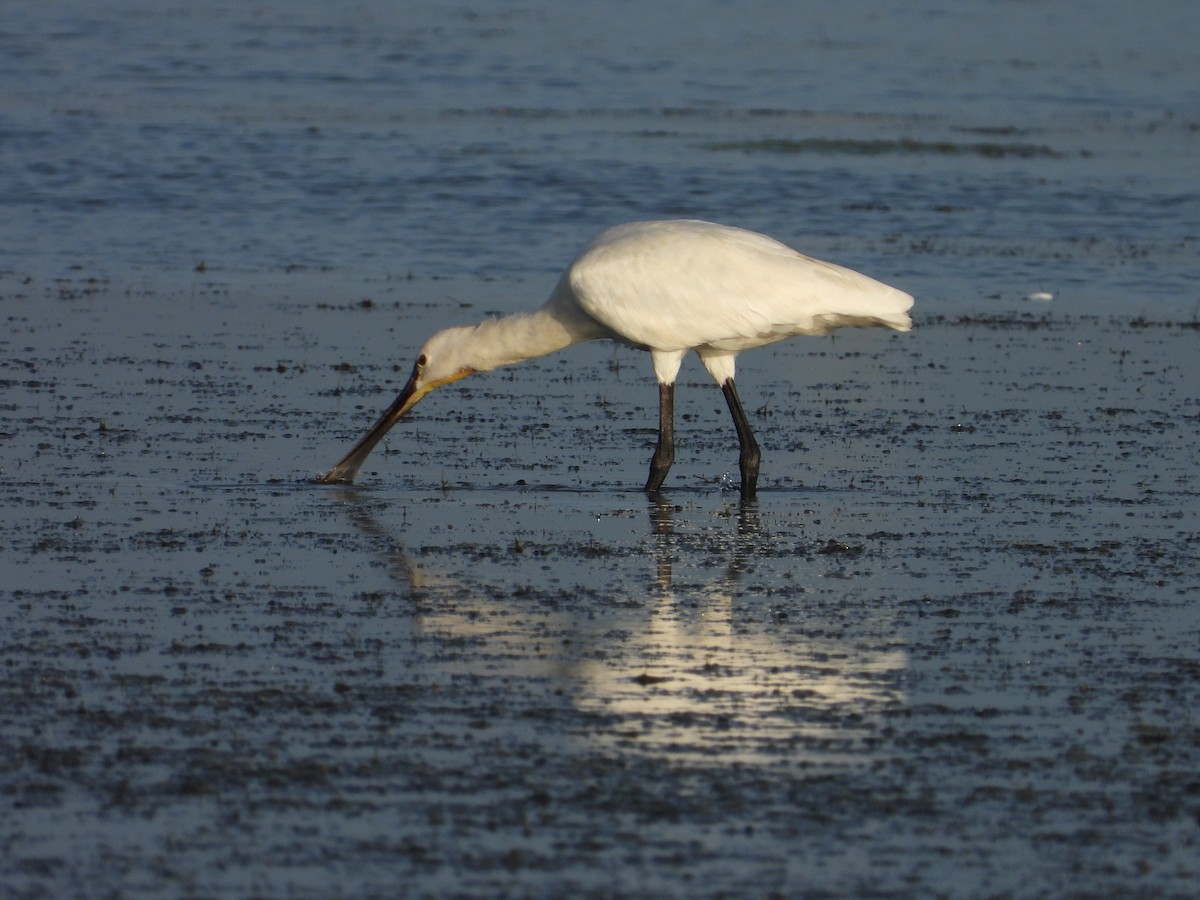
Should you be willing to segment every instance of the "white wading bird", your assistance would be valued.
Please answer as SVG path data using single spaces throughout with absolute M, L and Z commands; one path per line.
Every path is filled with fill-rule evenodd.
M 767 236 L 734 227 L 694 220 L 632 222 L 605 230 L 572 262 L 541 309 L 436 332 L 421 348 L 407 385 L 353 449 L 319 480 L 324 483 L 351 483 L 372 449 L 415 404 L 434 389 L 468 375 L 522 362 L 587 340 L 610 339 L 650 352 L 659 387 L 659 434 L 645 490 L 653 494 L 661 488 L 674 459 L 674 382 L 686 352 L 694 350 L 724 393 L 739 440 L 742 497 L 754 497 L 761 455 L 733 382 L 736 354 L 796 335 L 822 335 L 841 327 L 885 326 L 908 332 L 912 296 L 851 270 L 805 256 Z

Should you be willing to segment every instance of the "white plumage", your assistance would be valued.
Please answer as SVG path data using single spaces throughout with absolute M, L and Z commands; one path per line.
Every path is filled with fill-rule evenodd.
M 673 386 L 684 355 L 694 349 L 725 395 L 738 432 L 743 497 L 755 495 L 760 454 L 733 383 L 736 353 L 796 335 L 821 335 L 841 327 L 886 326 L 903 332 L 911 329 L 912 296 L 844 267 L 809 258 L 770 237 L 742 229 L 696 220 L 634 222 L 605 230 L 572 262 L 542 308 L 470 326 L 457 326 L 434 334 L 422 347 L 408 383 L 394 402 L 349 453 L 320 480 L 327 483 L 350 483 L 374 446 L 407 411 L 433 389 L 467 375 L 541 356 L 586 340 L 611 339 L 651 352 L 660 395 L 659 439 L 645 490 L 656 493 L 661 487 L 673 460 Z

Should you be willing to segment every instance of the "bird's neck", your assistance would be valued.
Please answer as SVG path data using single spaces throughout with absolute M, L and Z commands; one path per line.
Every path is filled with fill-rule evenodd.
M 498 319 L 486 320 L 475 327 L 470 342 L 471 368 L 477 371 L 486 371 L 536 358 L 564 349 L 577 343 L 606 336 L 607 332 L 573 303 L 565 302 L 557 291 L 542 307 L 534 311 L 517 313 Z

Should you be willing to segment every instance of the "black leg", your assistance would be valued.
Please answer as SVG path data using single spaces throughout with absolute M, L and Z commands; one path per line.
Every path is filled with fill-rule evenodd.
M 659 383 L 659 432 L 657 446 L 651 461 L 649 478 L 645 488 L 647 493 L 658 493 L 674 461 L 673 404 L 674 385 Z
M 756 485 L 759 473 L 760 449 L 755 440 L 732 378 L 721 385 L 736 428 L 740 446 L 739 464 L 741 476 L 741 496 L 745 499 L 753 498 L 756 493 Z

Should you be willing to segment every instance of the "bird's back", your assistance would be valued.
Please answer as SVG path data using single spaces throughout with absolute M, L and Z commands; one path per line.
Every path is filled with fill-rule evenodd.
M 666 350 L 706 346 L 738 351 L 797 334 L 823 334 L 840 327 L 882 325 L 906 332 L 912 325 L 907 312 L 913 301 L 910 295 L 847 268 L 809 258 L 769 237 L 742 229 L 694 220 L 671 220 L 631 223 L 603 231 L 569 267 L 560 290 L 568 290 L 579 308 L 617 337 L 638 346 Z

